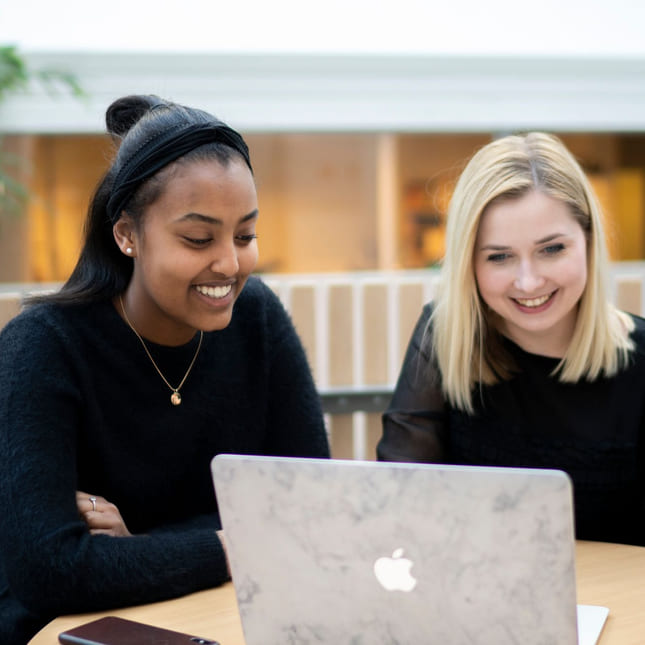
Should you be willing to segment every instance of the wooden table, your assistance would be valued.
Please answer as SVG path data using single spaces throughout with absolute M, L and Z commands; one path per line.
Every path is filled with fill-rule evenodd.
M 645 547 L 588 542 L 577 542 L 576 549 L 578 603 L 608 606 L 610 612 L 598 645 L 643 645 L 645 638 Z M 96 613 L 59 617 L 44 628 L 30 641 L 30 645 L 58 645 L 57 636 L 61 631 L 106 615 L 115 615 L 218 641 L 222 645 L 245 645 L 233 587 L 230 583 L 218 588 L 200 592 L 169 601 Z

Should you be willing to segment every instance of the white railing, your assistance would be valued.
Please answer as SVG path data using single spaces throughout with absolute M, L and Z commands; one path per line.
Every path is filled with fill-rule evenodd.
M 262 277 L 280 298 L 291 316 L 305 348 L 325 408 L 333 455 L 340 458 L 375 458 L 375 445 L 381 433 L 380 413 L 387 407 L 391 390 L 396 380 L 411 333 L 423 305 L 432 298 L 438 277 L 437 272 L 432 270 L 307 274 L 267 274 Z M 645 261 L 613 264 L 609 276 L 611 298 L 624 310 L 642 315 L 645 301 Z M 4 290 L 0 286 L 0 327 L 19 310 L 21 294 L 40 290 L 37 285 L 9 285 Z

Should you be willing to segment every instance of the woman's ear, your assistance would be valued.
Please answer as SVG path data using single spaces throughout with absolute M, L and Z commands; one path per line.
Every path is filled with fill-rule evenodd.
M 122 253 L 130 257 L 135 257 L 137 254 L 136 240 L 137 240 L 136 232 L 133 220 L 129 215 L 123 213 L 117 222 L 113 225 L 113 234 L 116 242 Z

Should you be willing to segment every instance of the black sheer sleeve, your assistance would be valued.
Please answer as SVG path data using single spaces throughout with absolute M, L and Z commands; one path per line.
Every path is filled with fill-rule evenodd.
M 383 416 L 383 434 L 377 446 L 377 458 L 383 461 L 442 462 L 446 460 L 445 447 L 446 413 L 444 397 L 440 387 L 440 379 L 437 369 L 431 361 L 428 348 L 427 328 L 432 309 L 430 305 L 426 305 L 412 335 L 394 393 L 390 404 Z

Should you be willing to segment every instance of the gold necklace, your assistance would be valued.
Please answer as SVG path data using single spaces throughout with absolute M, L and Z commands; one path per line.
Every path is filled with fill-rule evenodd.
M 198 346 L 191 362 L 184 376 L 178 386 L 175 388 L 169 383 L 154 360 L 143 339 L 132 324 L 129 319 L 126 312 L 122 296 L 120 294 L 119 299 L 121 308 L 125 320 L 140 341 L 148 357 L 165 384 L 169 387 L 172 392 L 170 399 L 171 403 L 175 406 L 181 405 L 182 399 L 179 391 L 190 373 L 200 351 L 203 338 L 203 330 L 200 330 L 200 337 Z

